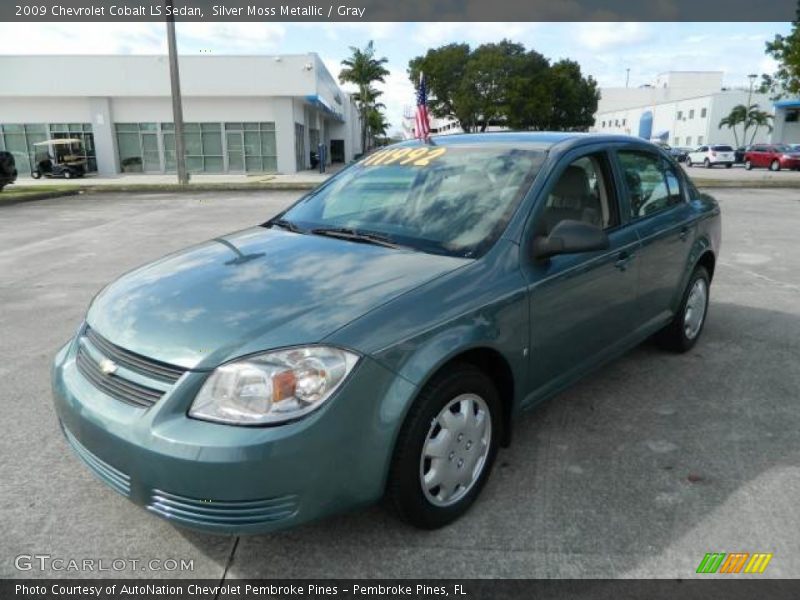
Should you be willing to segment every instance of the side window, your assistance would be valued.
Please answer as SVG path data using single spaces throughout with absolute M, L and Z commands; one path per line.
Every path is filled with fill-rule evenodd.
M 547 234 L 562 220 L 575 220 L 587 222 L 605 229 L 613 228 L 619 224 L 618 205 L 611 180 L 608 162 L 606 154 L 593 154 L 579 158 L 566 167 L 547 197 L 541 219 L 542 225 L 539 230 Z
M 647 216 L 683 202 L 680 186 L 680 180 L 673 167 L 661 157 L 647 152 L 633 151 L 619 151 L 618 157 L 630 201 L 631 218 L 635 219 Z

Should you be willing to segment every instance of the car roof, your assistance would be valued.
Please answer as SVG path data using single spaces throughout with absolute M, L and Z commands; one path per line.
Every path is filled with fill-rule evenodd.
M 642 138 L 632 136 L 594 133 L 564 132 L 486 132 L 479 133 L 451 134 L 431 137 L 431 143 L 435 145 L 451 146 L 483 144 L 490 145 L 503 145 L 507 144 L 532 146 L 532 148 L 546 150 L 556 146 L 565 150 L 571 147 L 588 144 L 621 142 L 626 143 L 637 143 L 647 147 L 658 147 Z M 406 146 L 420 141 L 416 140 L 408 140 L 401 143 Z

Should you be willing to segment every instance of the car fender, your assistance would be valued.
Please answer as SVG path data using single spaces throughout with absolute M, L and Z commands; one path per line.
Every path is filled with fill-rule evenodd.
M 672 308 L 674 312 L 678 310 L 684 294 L 688 281 L 701 259 L 706 253 L 711 252 L 715 261 L 718 257 L 720 244 L 720 232 L 721 226 L 719 205 L 710 197 L 704 195 L 700 200 L 694 201 L 705 214 L 697 221 L 695 237 L 685 265 L 680 284 L 677 288 L 672 303 Z

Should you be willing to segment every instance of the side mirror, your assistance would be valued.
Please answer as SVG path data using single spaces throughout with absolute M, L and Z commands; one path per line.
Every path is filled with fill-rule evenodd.
M 607 249 L 609 245 L 609 240 L 607 235 L 600 227 L 586 222 L 574 220 L 561 220 L 547 236 L 537 236 L 533 242 L 533 257 L 539 259 L 544 259 L 555 255 L 587 252 Z

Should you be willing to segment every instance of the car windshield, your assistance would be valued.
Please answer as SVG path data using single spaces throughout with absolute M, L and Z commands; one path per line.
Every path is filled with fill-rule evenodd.
M 487 251 L 502 233 L 542 164 L 545 154 L 543 150 L 497 145 L 441 145 L 420 143 L 391 147 L 368 156 L 333 178 L 328 184 L 312 193 L 270 223 L 305 233 L 346 236 L 351 241 L 379 242 L 413 248 L 420 251 L 466 257 L 476 257 Z
M 719 145 L 711 147 L 713 148 L 711 149 L 715 151 L 726 152 L 732 152 L 733 150 L 734 149 L 730 146 L 726 145 Z

